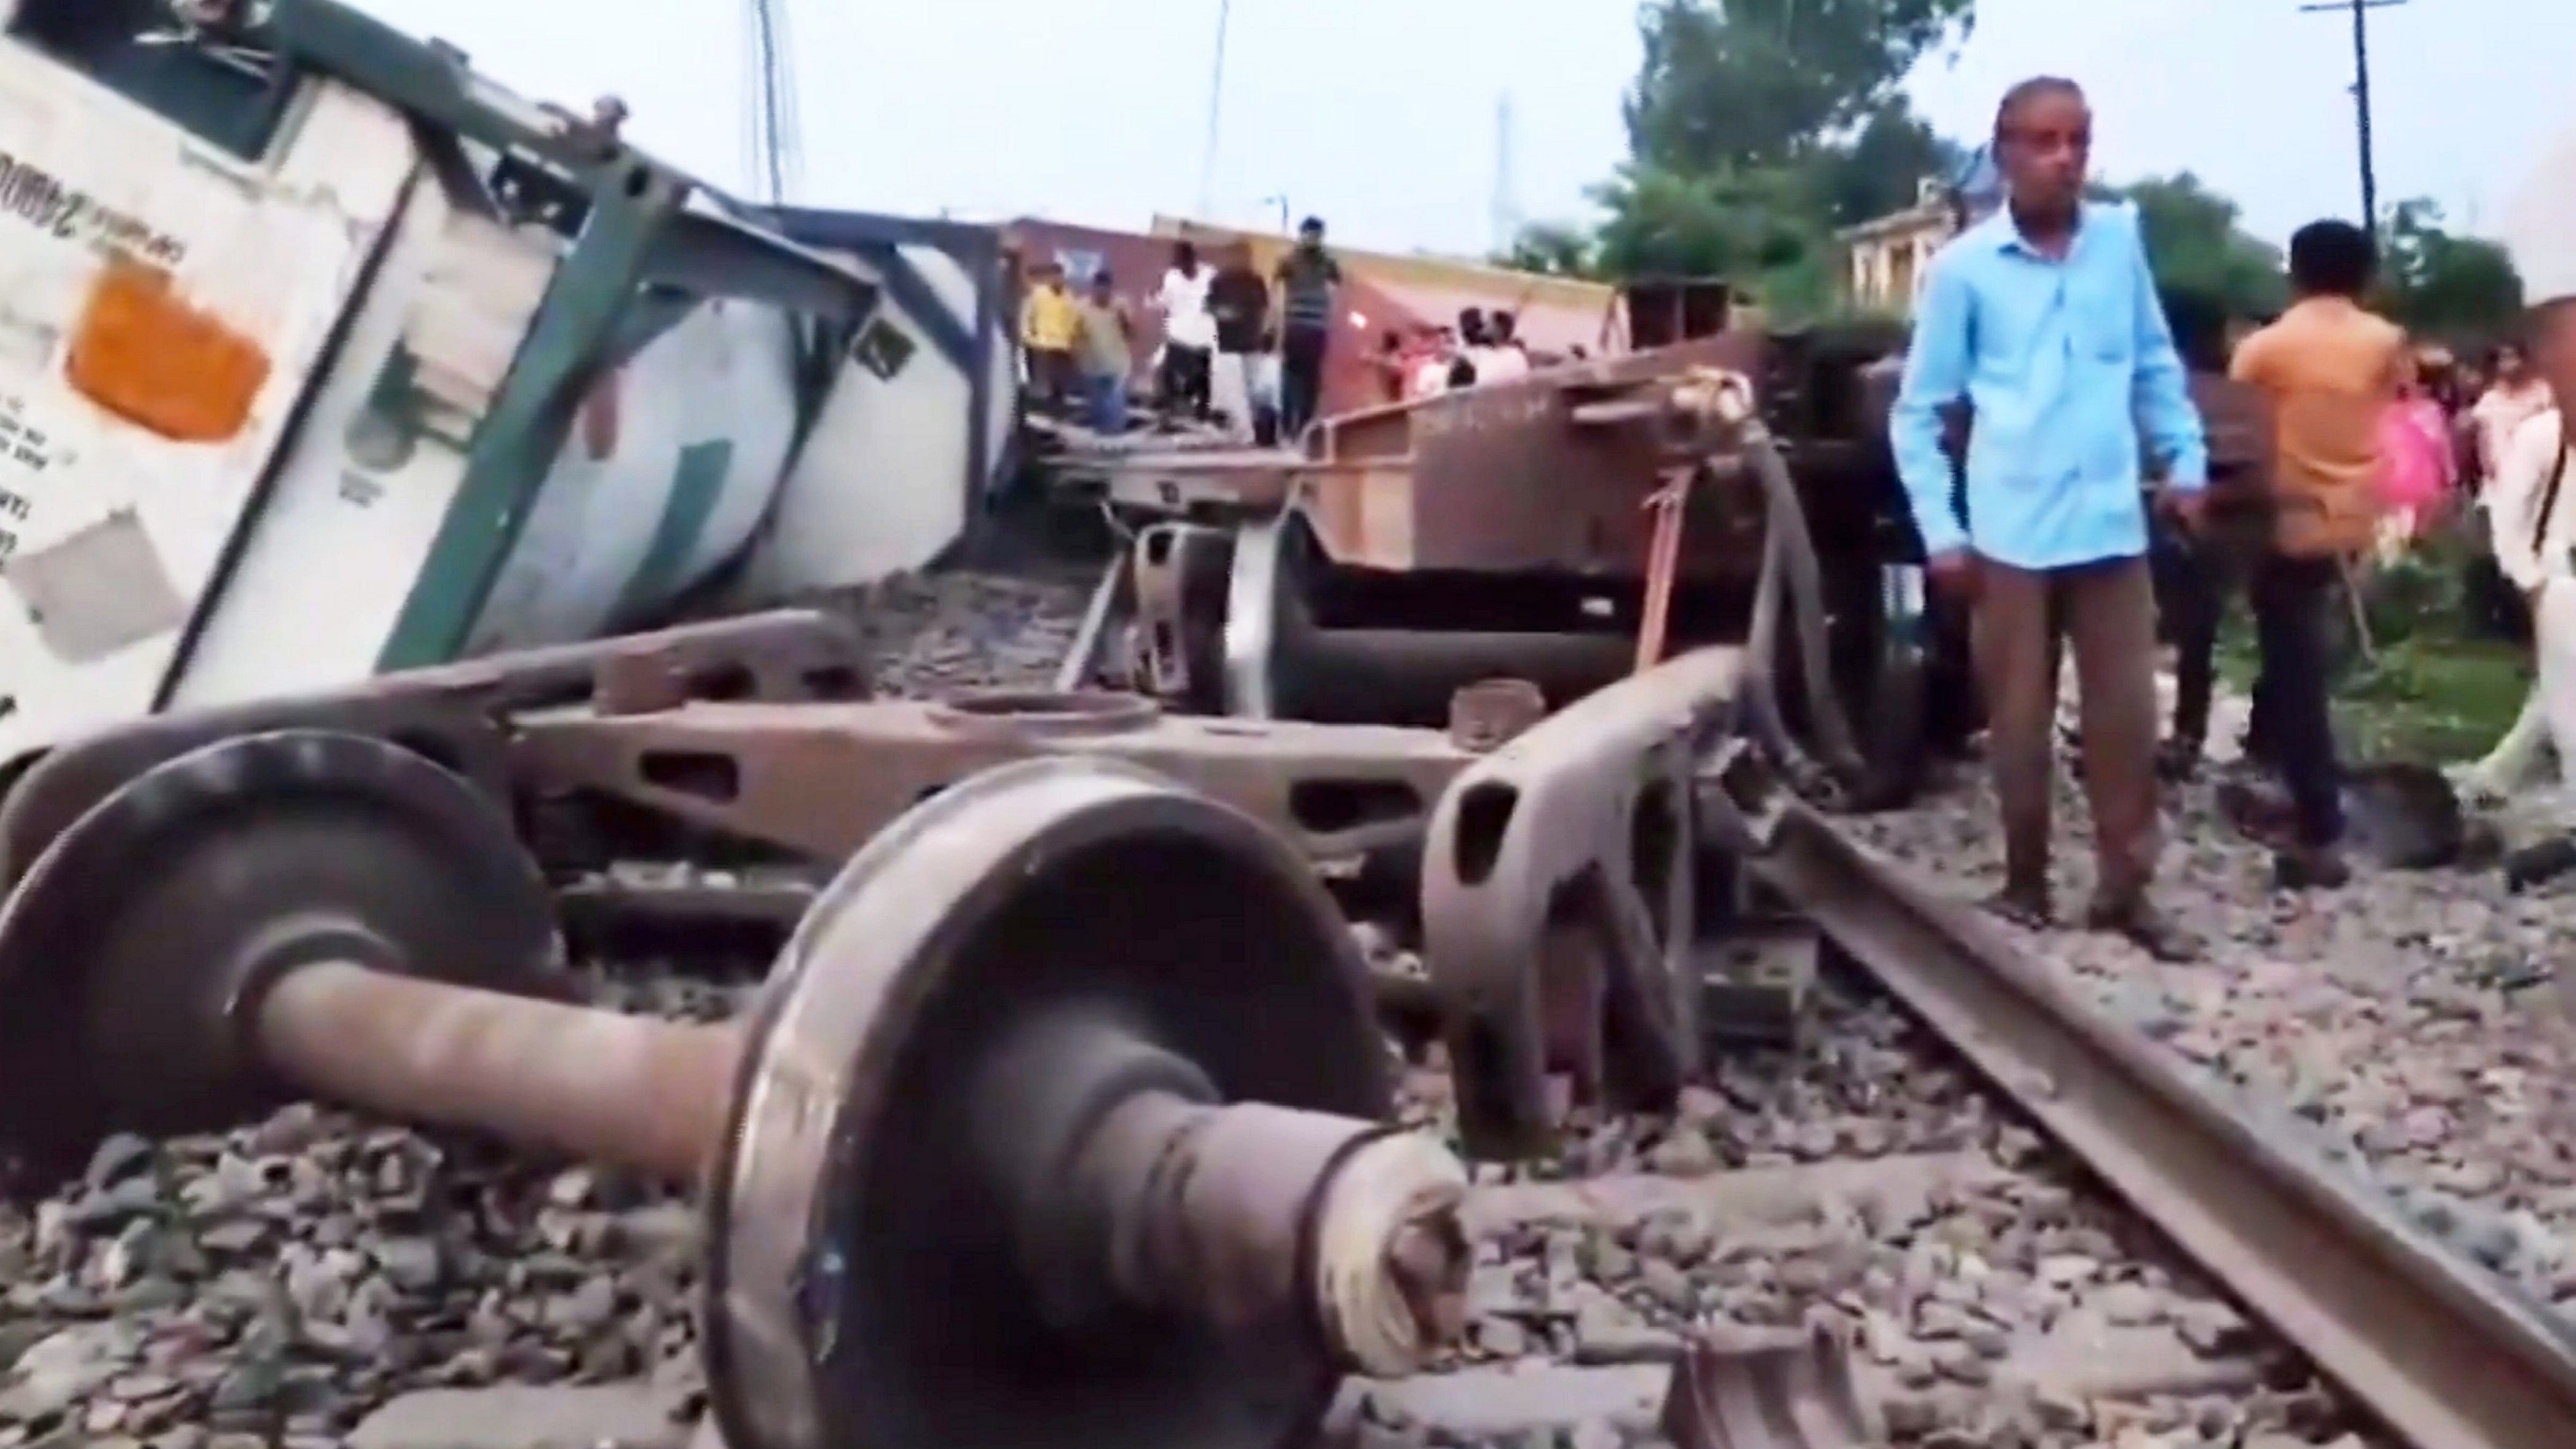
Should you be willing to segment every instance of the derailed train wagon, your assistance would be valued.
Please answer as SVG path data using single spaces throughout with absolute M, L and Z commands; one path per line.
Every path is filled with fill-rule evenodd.
M 1112 469 L 1111 505 L 1146 520 L 1133 552 L 1131 648 L 1109 667 L 1191 712 L 1287 719 L 1441 725 L 1461 687 L 1491 679 L 1521 680 L 1551 710 L 1693 643 L 1749 641 L 1757 658 L 1747 723 L 1855 806 L 1898 806 L 1916 791 L 1928 760 L 1975 728 L 1963 619 L 1924 587 L 1921 544 L 1896 476 L 1886 429 L 1906 343 L 1901 326 L 1769 329 L 1729 309 L 1721 288 L 1659 282 L 1629 298 L 1641 350 L 1321 420 L 1293 451 L 1130 454 Z M 2214 467 L 2230 509 L 2259 508 L 2262 412 L 2240 389 L 2204 372 L 2192 384 L 2210 426 Z M 1702 456 L 1688 412 L 1716 377 L 1740 385 L 1761 422 L 1759 445 Z M 1657 538 L 1665 500 L 1681 504 L 1680 526 Z
M 1640 633 L 1659 634 L 1665 649 L 1752 638 L 1769 663 L 1755 706 L 1779 741 L 1829 760 L 1851 794 L 1894 802 L 1910 792 L 1921 767 L 1924 617 L 1920 556 L 1885 445 L 1885 391 L 1872 382 L 1903 338 L 1886 326 L 1796 332 L 1734 324 L 1720 295 L 1680 308 L 1681 290 L 1658 283 L 1638 350 L 1320 421 L 1293 452 L 1141 454 L 1124 460 L 1110 486 L 1113 504 L 1151 516 L 1135 550 L 1133 673 L 1189 710 L 1294 719 L 1440 724 L 1457 689 L 1493 677 L 1523 680 L 1555 708 L 1641 667 Z M 1698 453 L 1692 414 L 1720 378 L 1748 392 L 1765 444 L 1717 461 Z M 1678 500 L 1681 523 L 1658 546 L 1659 500 Z
M 76 733 L 157 713 L 262 699 L 498 651 L 584 640 L 663 621 L 686 598 L 737 607 L 919 566 L 957 541 L 999 449 L 967 447 L 971 408 L 903 406 L 911 393 L 994 358 L 943 347 L 931 310 L 956 300 L 903 294 L 861 249 L 807 250 L 764 228 L 754 213 L 593 127 L 492 85 L 449 48 L 412 39 L 331 0 L 178 7 L 157 0 L 17 0 L 0 35 L 0 260 L 8 279 L 0 358 L 0 771 Z

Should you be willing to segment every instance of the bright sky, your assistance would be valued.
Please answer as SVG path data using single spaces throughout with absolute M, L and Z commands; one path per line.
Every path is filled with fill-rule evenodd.
M 1639 58 L 1632 0 L 1232 0 L 1220 133 L 1207 197 L 1217 218 L 1249 223 L 1317 212 L 1350 244 L 1477 254 L 1493 236 L 1499 99 L 1510 96 L 1513 200 L 1531 220 L 1582 215 L 1584 190 L 1624 154 L 1618 102 Z M 1154 212 L 1198 211 L 1219 0 L 788 0 L 806 160 L 801 202 L 982 220 L 1024 214 L 1140 229 Z M 2300 0 L 1982 0 L 1978 32 L 1954 62 L 1930 62 L 1913 81 L 1919 104 L 1947 132 L 1982 133 L 2006 84 L 2042 70 L 2075 76 L 2095 97 L 2097 166 L 2110 179 L 2190 168 L 2243 204 L 2252 228 L 2277 240 L 2306 219 L 2358 211 L 2348 23 L 2339 15 L 2299 14 Z M 2547 141 L 2576 118 L 2576 0 L 2414 0 L 2370 13 L 2381 199 L 2431 194 L 2460 222 L 2490 228 Z M 633 105 L 632 137 L 723 185 L 744 182 L 746 0 L 360 0 L 392 23 L 461 43 L 489 75 L 531 96 L 577 102 L 614 89 Z

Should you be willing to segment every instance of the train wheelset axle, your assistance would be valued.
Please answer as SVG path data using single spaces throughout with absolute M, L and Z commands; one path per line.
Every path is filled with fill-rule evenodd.
M 211 1131 L 305 1095 L 701 1183 L 708 1232 L 703 1341 L 718 1428 L 731 1449 L 1054 1444 L 1268 1449 L 1312 1430 L 1344 1372 L 1409 1373 L 1459 1327 L 1467 1273 L 1460 1166 L 1429 1140 L 1381 1127 L 1391 1090 L 1365 972 L 1336 910 L 1291 848 L 1250 818 L 1127 765 L 1041 759 L 986 772 L 916 807 L 849 861 L 797 930 L 748 1018 L 718 1025 L 675 1024 L 571 1004 L 545 886 L 501 815 L 466 784 L 399 746 L 351 735 L 293 730 L 216 743 L 138 775 L 56 838 L 0 909 L 0 1050 L 14 1084 L 0 1110 L 0 1156 L 37 1175 L 71 1169 L 104 1133 Z

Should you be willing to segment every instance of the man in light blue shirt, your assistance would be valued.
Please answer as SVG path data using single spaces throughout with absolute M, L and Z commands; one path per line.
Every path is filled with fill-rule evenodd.
M 2016 86 L 1998 108 L 1993 151 L 2009 192 L 2006 206 L 1952 240 L 1933 261 L 1919 304 L 1899 398 L 1891 415 L 1891 443 L 1936 587 L 1972 608 L 1974 648 L 2005 842 L 2006 882 L 1992 903 L 2004 915 L 2035 927 L 2050 924 L 2049 817 L 2059 636 L 2071 643 L 2080 685 L 2084 781 L 2095 818 L 2099 869 L 2088 925 L 2125 935 L 2161 959 L 2190 959 L 2197 945 L 2149 902 L 2158 844 L 2154 615 L 2140 433 L 2177 513 L 2196 527 L 2207 465 L 2203 431 L 2153 283 L 2134 209 L 2083 199 L 2092 118 L 2073 82 L 2045 77 Z M 1962 516 L 1943 439 L 1942 410 L 1963 400 L 1971 410 Z

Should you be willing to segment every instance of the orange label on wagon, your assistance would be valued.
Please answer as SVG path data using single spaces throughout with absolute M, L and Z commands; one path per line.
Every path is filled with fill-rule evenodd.
M 263 348 L 212 314 L 177 296 L 168 270 L 119 256 L 109 259 L 96 280 L 74 332 L 67 364 L 68 380 L 78 393 L 120 418 L 173 441 L 210 444 L 231 439 L 243 429 L 272 365 Z

